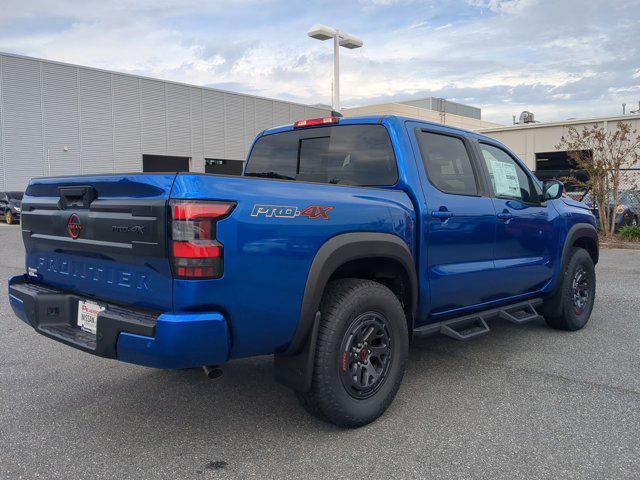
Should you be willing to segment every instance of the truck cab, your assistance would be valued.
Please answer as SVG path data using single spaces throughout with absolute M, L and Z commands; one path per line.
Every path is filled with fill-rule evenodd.
M 587 206 L 564 197 L 562 184 L 556 181 L 539 182 L 515 154 L 490 137 L 433 123 L 392 116 L 354 118 L 323 117 L 264 131 L 254 141 L 242 177 L 186 173 L 106 175 L 33 179 L 22 203 L 22 229 L 26 252 L 25 274 L 10 279 L 9 298 L 16 314 L 41 334 L 92 354 L 158 368 L 182 368 L 219 365 L 235 358 L 274 354 L 276 379 L 293 389 L 308 412 L 346 428 L 364 425 L 382 414 L 399 389 L 412 337 L 438 333 L 464 341 L 489 333 L 488 320 L 499 319 L 520 324 L 543 319 L 552 327 L 570 331 L 585 327 L 593 306 L 598 245 L 594 218 Z

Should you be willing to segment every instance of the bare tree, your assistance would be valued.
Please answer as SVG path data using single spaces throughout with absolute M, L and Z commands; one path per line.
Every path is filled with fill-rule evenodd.
M 640 137 L 628 122 L 617 122 L 616 128 L 609 132 L 601 125 L 584 126 L 580 131 L 574 127 L 570 127 L 566 135 L 563 135 L 557 149 L 567 151 L 569 159 L 580 169 L 584 170 L 587 174 L 589 179 L 585 182 L 575 181 L 583 185 L 591 190 L 595 206 L 598 210 L 601 230 L 604 235 L 610 235 L 614 233 L 615 225 L 615 216 L 619 202 L 620 187 L 635 188 L 635 180 L 631 175 L 635 172 L 627 170 L 635 167 L 640 161 Z

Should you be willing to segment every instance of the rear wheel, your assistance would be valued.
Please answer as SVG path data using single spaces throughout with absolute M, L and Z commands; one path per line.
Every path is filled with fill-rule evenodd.
M 12 214 L 10 210 L 6 210 L 5 215 L 5 220 L 7 224 L 12 224 L 14 223 L 14 219 Z
M 575 248 L 565 269 L 561 284 L 556 294 L 545 302 L 544 309 L 546 323 L 553 328 L 571 331 L 579 330 L 585 326 L 589 319 L 594 305 L 596 286 L 596 280 L 594 264 L 588 252 L 581 248 Z
M 399 388 L 403 375 L 408 352 L 408 334 L 405 314 L 398 299 L 387 287 L 373 281 L 357 279 L 342 279 L 329 283 L 321 305 L 321 320 L 316 351 L 311 391 L 297 394 L 301 403 L 308 412 L 324 420 L 343 427 L 357 427 L 370 423 L 381 415 L 391 403 Z

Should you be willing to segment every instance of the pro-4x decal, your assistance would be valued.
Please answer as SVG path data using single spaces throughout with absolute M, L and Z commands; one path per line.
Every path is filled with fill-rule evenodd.
M 303 216 L 312 219 L 329 219 L 328 213 L 335 207 L 331 206 L 325 206 L 313 205 L 305 207 L 301 209 L 296 206 L 282 206 L 274 205 L 254 204 L 251 216 L 256 217 L 260 216 L 280 218 L 294 218 L 299 216 Z
M 300 212 L 300 216 L 305 216 L 311 219 L 318 219 L 316 218 L 328 219 L 328 212 L 332 210 L 334 206 L 326 206 L 328 207 L 319 206 L 313 205 L 315 206 L 309 206 L 305 208 Z

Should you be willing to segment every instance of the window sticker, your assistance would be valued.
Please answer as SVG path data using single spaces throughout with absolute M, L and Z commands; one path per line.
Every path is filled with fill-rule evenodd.
M 490 161 L 495 193 L 498 196 L 506 196 L 520 198 L 521 196 L 520 188 L 515 165 L 497 160 L 491 157 Z

